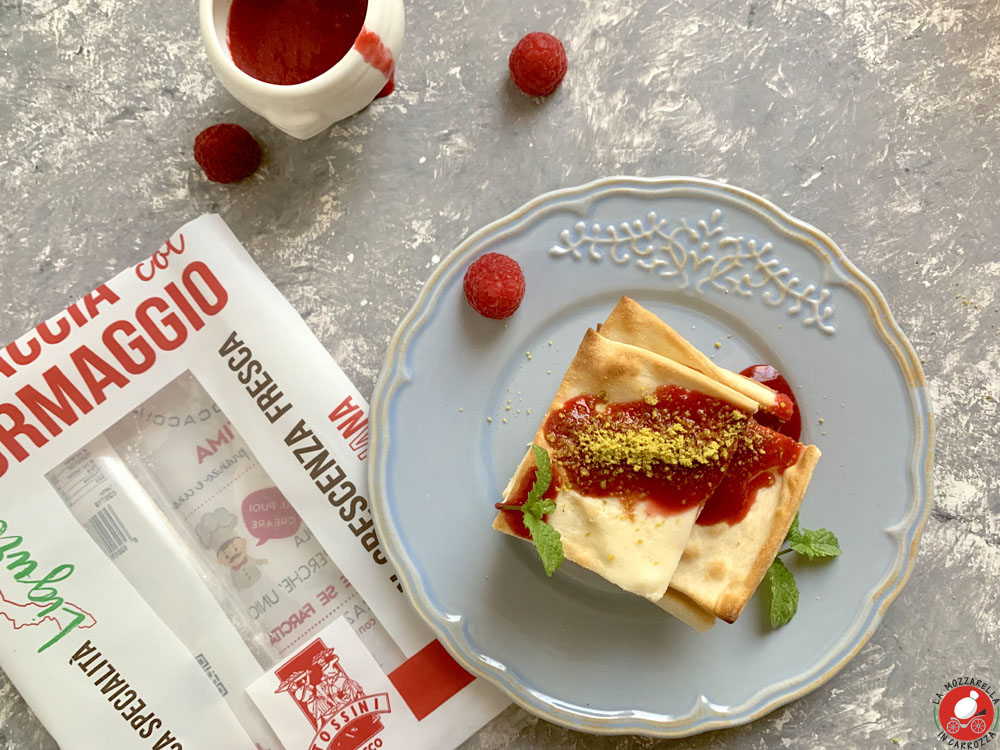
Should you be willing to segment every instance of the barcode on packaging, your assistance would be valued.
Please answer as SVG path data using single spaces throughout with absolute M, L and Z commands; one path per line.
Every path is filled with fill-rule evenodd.
M 87 521 L 83 525 L 85 529 L 110 559 L 114 559 L 126 551 L 128 542 L 135 541 L 112 506 L 106 506 L 101 508 Z

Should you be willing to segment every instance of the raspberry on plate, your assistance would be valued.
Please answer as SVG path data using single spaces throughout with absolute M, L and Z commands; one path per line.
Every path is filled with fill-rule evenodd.
M 251 134 L 241 126 L 229 123 L 209 127 L 201 132 L 196 138 L 194 148 L 194 157 L 210 180 L 221 183 L 231 183 L 240 181 L 252 175 L 260 165 L 262 156 L 261 148 Z
M 479 313 L 487 318 L 498 319 L 509 317 L 518 309 L 525 292 L 525 279 L 520 265 L 510 257 L 499 253 L 487 253 L 471 264 L 464 277 L 464 291 L 469 304 Z
M 567 59 L 563 44 L 555 37 L 545 32 L 532 32 L 523 37 L 512 49 L 509 59 L 510 78 L 524 93 L 534 96 L 547 96 L 553 93 L 562 81 L 567 71 Z

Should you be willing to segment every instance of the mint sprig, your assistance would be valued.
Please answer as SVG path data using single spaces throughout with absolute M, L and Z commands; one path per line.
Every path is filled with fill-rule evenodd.
M 830 531 L 824 528 L 813 530 L 800 528 L 798 512 L 790 527 L 785 539 L 789 546 L 779 552 L 769 568 L 766 575 L 771 593 L 769 615 L 772 627 L 776 628 L 787 624 L 796 613 L 799 599 L 799 591 L 793 575 L 779 556 L 793 551 L 806 557 L 811 561 L 815 559 L 834 557 L 842 553 L 837 537 Z
M 789 544 L 792 550 L 807 557 L 810 561 L 816 558 L 833 557 L 841 554 L 839 543 L 835 535 L 827 529 L 820 529 L 812 531 L 804 530 L 798 539 L 789 540 Z
M 537 467 L 535 478 L 526 500 L 522 505 L 500 504 L 499 509 L 521 511 L 524 523 L 530 534 L 540 558 L 547 576 L 551 577 L 564 560 L 563 548 L 560 533 L 544 520 L 544 515 L 555 511 L 556 506 L 553 500 L 543 498 L 551 483 L 552 477 L 550 460 L 547 451 L 543 447 L 533 445 L 532 449 Z
M 525 507 L 532 506 L 532 512 L 540 509 L 540 505 L 538 508 L 534 507 L 542 502 L 542 497 L 550 486 L 552 476 L 550 459 L 546 450 L 539 446 L 533 445 L 532 450 L 536 463 L 537 469 L 534 482 L 525 503 Z M 552 511 L 555 507 L 552 502 Z
M 537 550 L 547 576 L 551 577 L 563 561 L 563 550 L 560 533 L 552 526 L 540 518 L 527 511 L 524 515 L 524 520 Z
M 772 627 L 776 628 L 788 623 L 797 612 L 799 597 L 799 591 L 793 575 L 779 558 L 775 558 L 767 572 L 767 577 L 770 589 L 771 597 L 769 616 Z

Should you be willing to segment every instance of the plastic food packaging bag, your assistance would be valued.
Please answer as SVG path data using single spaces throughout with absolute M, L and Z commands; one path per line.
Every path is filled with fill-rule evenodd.
M 368 506 L 364 461 L 367 455 L 367 405 L 302 321 L 262 274 L 219 218 L 208 215 L 188 224 L 153 256 L 106 283 L 78 303 L 0 351 L 0 654 L 0 663 L 62 748 L 260 748 L 364 750 L 389 746 L 436 749 L 454 747 L 505 707 L 507 700 L 457 666 L 410 609 L 378 542 Z

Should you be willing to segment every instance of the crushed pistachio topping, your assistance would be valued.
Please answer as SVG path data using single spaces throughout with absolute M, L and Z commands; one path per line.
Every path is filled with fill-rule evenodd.
M 652 478 L 669 473 L 673 470 L 707 468 L 729 460 L 741 439 L 746 439 L 747 415 L 735 409 L 725 410 L 709 423 L 705 423 L 682 410 L 660 408 L 658 396 L 651 394 L 642 398 L 644 417 L 624 416 L 598 403 L 587 418 L 585 427 L 563 413 L 556 418 L 566 419 L 556 431 L 563 432 L 562 427 L 569 427 L 567 439 L 561 439 L 551 430 L 545 436 L 555 448 L 555 456 L 561 462 L 571 465 L 579 477 L 596 477 L 602 489 L 606 486 L 606 478 L 635 474 Z
M 705 431 L 677 421 L 660 430 L 647 426 L 619 429 L 615 426 L 605 425 L 595 426 L 577 436 L 581 461 L 606 470 L 613 467 L 629 468 L 634 472 L 651 476 L 664 466 L 692 468 L 699 464 L 704 465 L 728 458 L 737 439 L 744 430 L 744 416 L 738 412 L 740 417 L 713 434 L 707 435 Z

